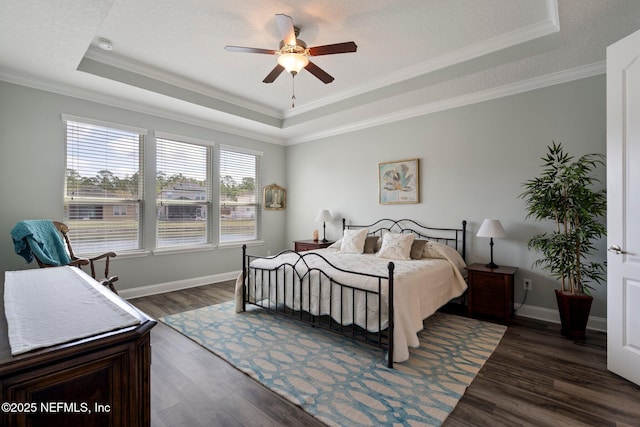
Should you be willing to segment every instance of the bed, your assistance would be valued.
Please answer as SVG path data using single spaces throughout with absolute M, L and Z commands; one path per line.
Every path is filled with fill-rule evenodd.
M 387 366 L 392 369 L 393 363 L 409 360 L 409 347 L 419 347 L 418 333 L 423 327 L 423 321 L 451 300 L 463 295 L 467 287 L 464 276 L 466 244 L 466 221 L 458 228 L 440 228 L 428 227 L 409 219 L 396 220 L 382 219 L 367 225 L 348 225 L 343 218 L 343 237 L 328 248 L 302 252 L 286 250 L 274 256 L 263 257 L 247 254 L 247 246 L 243 246 L 243 267 L 236 284 L 236 312 L 245 311 L 248 303 L 386 350 Z

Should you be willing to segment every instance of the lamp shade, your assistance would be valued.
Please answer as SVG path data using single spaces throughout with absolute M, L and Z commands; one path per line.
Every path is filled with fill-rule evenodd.
M 507 236 L 505 231 L 499 220 L 495 219 L 484 219 L 484 220 L 479 229 L 476 236 L 478 237 L 495 238 L 503 238 Z
M 315 222 L 323 222 L 332 221 L 333 219 L 329 210 L 321 210 L 318 214 L 315 220 Z

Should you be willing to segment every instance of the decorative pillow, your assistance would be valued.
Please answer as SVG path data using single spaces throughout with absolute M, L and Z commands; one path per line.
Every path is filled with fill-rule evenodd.
M 346 229 L 343 234 L 341 246 L 339 252 L 344 253 L 360 254 L 364 252 L 364 248 L 365 242 L 367 235 L 368 231 L 367 227 L 362 229 L 354 230 Z
M 423 254 L 425 247 L 428 242 L 427 240 L 415 239 L 411 245 L 410 256 L 411 259 L 421 259 L 423 258 Z
M 410 258 L 411 246 L 416 236 L 412 234 L 387 233 L 383 236 L 382 245 L 377 254 L 378 257 L 399 260 L 409 260 Z
M 365 242 L 364 249 L 364 253 L 367 254 L 371 254 L 376 253 L 378 249 L 378 245 L 380 238 L 379 236 L 367 236 Z

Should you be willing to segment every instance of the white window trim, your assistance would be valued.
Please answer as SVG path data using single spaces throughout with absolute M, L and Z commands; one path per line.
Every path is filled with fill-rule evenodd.
M 126 125 L 119 123 L 115 123 L 96 119 L 73 115 L 65 113 L 62 113 L 61 116 L 64 122 L 72 121 L 95 125 L 97 126 L 108 127 L 125 131 L 142 134 L 142 135 L 147 136 L 148 133 L 148 129 L 142 128 Z
M 219 148 L 222 150 L 233 151 L 240 153 L 259 156 L 263 157 L 264 153 L 261 151 L 259 151 L 247 148 L 236 146 L 231 145 L 219 144 Z
M 160 131 L 155 131 L 155 138 L 174 140 L 174 141 L 179 142 L 201 145 L 214 147 L 216 144 L 209 140 L 202 139 L 181 135 Z
M 147 128 L 138 127 L 97 119 L 65 113 L 61 113 L 61 117 L 65 130 L 65 169 L 68 144 L 68 139 L 67 130 L 68 122 L 75 122 L 110 128 L 127 132 L 136 133 L 143 136 L 143 143 L 140 149 L 140 153 L 142 157 L 141 169 L 144 171 L 146 164 L 145 152 L 149 131 Z M 138 204 L 142 212 L 145 208 L 146 180 L 143 180 L 143 193 L 141 198 L 135 199 L 120 199 L 114 198 L 105 203 L 105 199 L 95 199 L 102 204 Z M 119 258 L 133 258 L 147 256 L 150 252 L 144 246 L 144 238 L 142 237 L 140 241 L 140 249 L 118 251 Z M 140 224 L 139 231 L 140 235 L 144 236 L 145 220 L 142 214 L 138 220 Z M 63 184 L 64 192 L 63 203 L 66 204 L 68 199 L 66 173 Z M 96 256 L 102 254 L 102 252 L 93 253 L 89 252 L 78 252 L 78 254 L 87 257 Z M 92 203 L 92 198 L 75 198 L 87 203 Z

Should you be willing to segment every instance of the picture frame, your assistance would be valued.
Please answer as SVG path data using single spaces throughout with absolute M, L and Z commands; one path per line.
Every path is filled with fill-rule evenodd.
M 284 210 L 286 207 L 286 189 L 274 183 L 275 184 L 268 185 L 263 188 L 263 209 L 268 210 Z
M 419 179 L 419 159 L 411 159 L 379 163 L 378 168 L 379 204 L 408 204 L 420 202 Z

